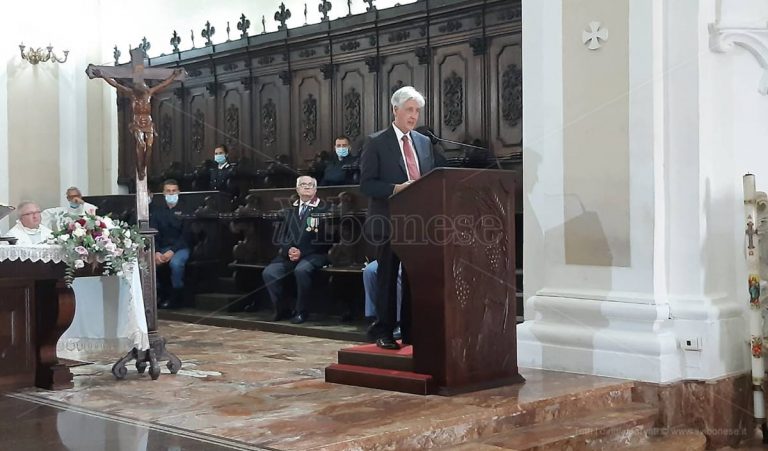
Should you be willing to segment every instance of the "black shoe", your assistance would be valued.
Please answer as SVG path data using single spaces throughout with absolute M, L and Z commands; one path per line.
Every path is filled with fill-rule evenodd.
M 295 315 L 290 321 L 293 324 L 300 324 L 304 323 L 307 319 L 308 318 L 308 314 L 304 312 L 300 312 Z
M 396 326 L 393 332 L 393 338 L 396 340 L 398 340 L 402 338 L 402 335 L 400 326 Z
M 374 342 L 382 335 L 380 323 L 376 320 L 370 324 L 366 331 L 366 335 L 370 342 Z
M 399 344 L 391 337 L 381 337 L 376 340 L 376 344 L 379 348 L 393 350 L 399 350 L 400 348 Z
M 289 318 L 290 317 L 290 313 L 284 309 L 274 309 L 273 315 L 271 319 L 271 321 L 278 321 Z

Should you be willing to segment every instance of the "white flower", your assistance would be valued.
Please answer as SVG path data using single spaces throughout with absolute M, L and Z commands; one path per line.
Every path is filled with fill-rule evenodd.
M 104 229 L 103 231 L 102 229 L 102 236 L 107 237 L 109 237 L 109 231 L 108 229 Z
M 132 241 L 129 239 L 125 239 L 123 244 L 124 244 L 125 247 L 130 247 L 132 245 Z
M 111 242 L 110 242 L 105 245 L 105 249 L 110 252 L 114 253 L 116 249 L 117 248 L 115 244 Z
M 66 241 L 71 237 L 67 234 L 63 234 L 65 235 L 61 235 L 58 237 L 59 241 L 64 242 Z
M 87 234 L 86 230 L 81 227 L 77 228 L 72 232 L 72 234 L 73 236 L 78 237 L 83 237 Z
M 124 237 L 127 239 L 129 239 L 131 236 L 130 230 L 124 230 Z
M 83 260 L 78 259 L 74 261 L 74 267 L 77 269 L 83 268 L 85 266 Z

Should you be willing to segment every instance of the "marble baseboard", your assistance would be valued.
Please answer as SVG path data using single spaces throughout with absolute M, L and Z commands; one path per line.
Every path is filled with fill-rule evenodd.
M 636 381 L 633 390 L 633 401 L 649 404 L 657 407 L 659 412 L 654 430 L 660 435 L 671 429 L 686 429 L 699 430 L 707 437 L 707 449 L 714 449 L 726 446 L 733 446 L 753 435 L 754 430 L 753 423 L 751 376 L 747 374 L 742 374 L 711 381 L 685 381 L 669 384 L 656 384 Z

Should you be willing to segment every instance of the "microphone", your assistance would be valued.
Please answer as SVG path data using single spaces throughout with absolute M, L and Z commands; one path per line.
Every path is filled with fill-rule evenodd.
M 430 130 L 424 130 L 424 134 L 431 138 L 441 142 L 445 142 L 451 144 L 457 145 L 462 147 L 485 151 L 492 155 L 495 161 L 497 167 L 500 171 L 502 169 L 499 161 L 496 155 L 488 148 L 467 144 L 447 139 L 444 139 L 437 136 Z

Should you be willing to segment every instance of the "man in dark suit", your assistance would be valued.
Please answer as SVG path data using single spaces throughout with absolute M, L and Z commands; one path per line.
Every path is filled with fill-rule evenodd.
M 391 98 L 394 120 L 391 126 L 368 137 L 361 155 L 360 187 L 362 192 L 370 198 L 365 230 L 366 237 L 377 249 L 378 271 L 376 307 L 378 319 L 369 330 L 369 335 L 381 349 L 400 349 L 393 337 L 393 331 L 396 325 L 398 268 L 400 264 L 399 257 L 393 253 L 390 242 L 391 222 L 389 207 L 389 197 L 407 188 L 409 184 L 424 175 L 435 167 L 435 159 L 430 139 L 414 130 L 425 102 L 424 98 L 414 87 L 406 86 L 396 91 Z M 403 291 L 401 311 L 401 329 L 404 343 L 409 343 L 410 307 L 405 268 L 403 274 Z
M 312 274 L 327 263 L 327 253 L 330 246 L 324 240 L 321 222 L 316 218 L 312 217 L 311 213 L 322 213 L 326 211 L 316 196 L 317 190 L 317 182 L 313 177 L 303 176 L 297 179 L 297 191 L 299 198 L 292 206 L 283 210 L 284 220 L 279 233 L 279 254 L 264 270 L 262 276 L 268 290 L 274 309 L 273 322 L 286 318 L 289 311 L 282 305 L 283 279 L 293 271 L 297 286 L 297 298 L 291 323 L 298 324 L 305 322 L 307 318 L 306 301 L 312 289 Z
M 158 279 L 159 308 L 166 308 L 180 307 L 184 302 L 183 294 L 185 266 L 190 256 L 190 251 L 187 238 L 188 234 L 182 212 L 183 211 L 179 196 L 179 186 L 177 180 L 168 179 L 163 182 L 163 188 L 164 202 L 154 203 L 150 206 L 150 227 L 159 231 L 155 237 L 156 248 L 155 257 L 156 268 L 167 264 L 170 268 L 170 273 L 172 292 L 169 297 L 167 287 Z

